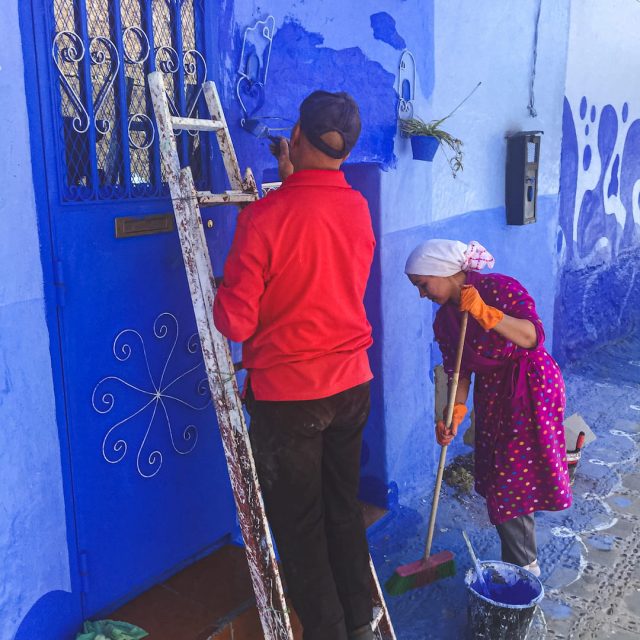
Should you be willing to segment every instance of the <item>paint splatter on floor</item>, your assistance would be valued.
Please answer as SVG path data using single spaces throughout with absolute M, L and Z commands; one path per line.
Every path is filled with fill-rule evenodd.
M 599 438 L 586 447 L 578 468 L 574 488 L 575 502 L 570 510 L 536 515 L 539 555 L 546 595 L 527 640 L 573 638 L 587 640 L 640 637 L 640 565 L 631 559 L 640 557 L 640 369 L 640 336 L 599 348 L 582 361 L 565 369 L 568 402 L 567 415 L 580 412 Z M 463 577 L 470 564 L 460 532 L 463 527 L 467 530 L 481 559 L 499 559 L 499 541 L 488 521 L 483 500 L 474 494 L 465 496 L 455 488 L 443 486 L 433 551 L 448 549 L 456 553 L 457 575 L 395 598 L 388 597 L 388 603 L 398 636 L 403 640 L 460 640 L 466 636 L 467 595 Z M 403 505 L 375 527 L 370 536 L 372 554 L 383 583 L 398 566 L 417 559 L 422 555 L 431 498 L 430 487 L 423 494 L 399 497 Z
M 587 544 L 595 549 L 602 551 L 609 551 L 614 547 L 615 538 L 611 536 L 605 535 L 595 535 L 587 538 L 586 540 Z

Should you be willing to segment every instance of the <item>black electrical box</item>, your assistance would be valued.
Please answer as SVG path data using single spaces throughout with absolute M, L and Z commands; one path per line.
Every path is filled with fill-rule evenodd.
M 541 131 L 517 132 L 507 136 L 507 147 L 505 197 L 507 225 L 523 225 L 536 222 L 539 163 L 540 153 Z

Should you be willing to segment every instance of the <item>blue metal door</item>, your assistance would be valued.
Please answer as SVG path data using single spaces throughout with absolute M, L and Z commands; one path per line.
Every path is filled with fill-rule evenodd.
M 210 548 L 232 529 L 235 514 L 224 460 L 201 357 L 179 243 L 163 178 L 146 79 L 148 71 L 163 70 L 175 113 L 196 117 L 200 111 L 199 85 L 208 76 L 207 62 L 216 25 L 215 0 L 33 0 L 38 79 L 50 224 L 58 290 L 58 314 L 73 492 L 86 616 L 109 609 Z M 208 183 L 211 176 L 208 138 L 183 132 L 181 145 L 199 183 Z

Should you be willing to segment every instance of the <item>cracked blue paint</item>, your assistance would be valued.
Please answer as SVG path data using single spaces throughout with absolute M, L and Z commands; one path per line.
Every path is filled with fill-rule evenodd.
M 281 134 L 288 136 L 290 129 L 298 118 L 298 109 L 302 100 L 314 90 L 345 91 L 352 95 L 360 107 L 362 123 L 362 134 L 348 162 L 376 162 L 386 168 L 395 165 L 394 138 L 397 130 L 395 76 L 383 68 L 381 64 L 368 58 L 358 46 L 338 50 L 324 46 L 324 37 L 320 34 L 307 31 L 298 21 L 288 18 L 277 30 L 274 37 L 265 102 L 258 116 L 275 116 L 267 121 L 269 126 L 288 128 Z M 242 116 L 238 105 L 231 92 L 229 79 L 227 90 L 228 119 L 231 123 L 233 140 L 242 166 L 251 166 L 259 179 L 265 169 L 273 167 L 273 160 L 268 149 L 268 141 L 260 141 L 240 129 L 237 124 Z M 240 30 L 236 35 L 236 46 L 240 46 Z

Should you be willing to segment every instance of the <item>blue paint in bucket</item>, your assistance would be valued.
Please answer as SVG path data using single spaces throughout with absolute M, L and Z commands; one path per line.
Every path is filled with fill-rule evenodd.
M 468 593 L 468 637 L 480 640 L 525 640 L 537 605 L 544 596 L 544 589 L 541 581 L 528 571 L 516 565 L 498 561 L 482 561 L 483 575 L 489 589 L 489 596 L 481 595 L 475 571 L 470 569 L 465 577 Z

